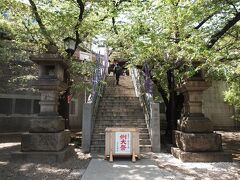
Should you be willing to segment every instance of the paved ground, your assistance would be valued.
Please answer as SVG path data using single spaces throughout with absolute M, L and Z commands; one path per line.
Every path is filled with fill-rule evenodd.
M 223 144 L 225 150 L 233 153 L 234 157 L 234 163 L 183 163 L 177 159 L 173 158 L 171 154 L 166 153 L 152 154 L 147 154 L 139 161 L 133 163 L 128 159 L 123 160 L 119 159 L 114 161 L 114 164 L 103 160 L 101 156 L 94 156 L 93 158 L 88 154 L 83 154 L 80 149 L 75 149 L 77 156 L 72 158 L 66 162 L 59 164 L 50 163 L 48 164 L 44 164 L 28 162 L 16 162 L 10 159 L 10 152 L 15 151 L 20 149 L 20 143 L 0 143 L 0 179 L 29 180 L 56 180 L 75 179 L 94 180 L 95 176 L 99 180 L 110 180 L 112 179 L 117 180 L 122 179 L 147 180 L 178 179 L 176 180 L 186 179 L 190 180 L 195 179 L 217 180 L 221 179 L 228 180 L 236 180 L 240 179 L 240 132 L 220 132 L 223 136 Z M 86 175 L 92 175 L 91 177 Z
M 166 180 L 186 180 L 184 179 L 191 180 L 195 179 L 204 180 L 240 180 L 240 165 L 238 162 L 230 163 L 184 163 L 167 153 L 161 153 L 157 154 L 151 153 L 153 154 L 146 154 L 144 158 L 134 163 L 131 162 L 131 159 L 126 160 L 116 159 L 112 164 L 102 159 L 92 159 L 89 165 L 82 178 L 82 180 Z

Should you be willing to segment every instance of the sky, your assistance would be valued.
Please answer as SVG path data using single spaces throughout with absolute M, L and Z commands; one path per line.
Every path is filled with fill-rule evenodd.
M 16 0 L 27 4 L 29 4 L 29 1 L 27 0 Z

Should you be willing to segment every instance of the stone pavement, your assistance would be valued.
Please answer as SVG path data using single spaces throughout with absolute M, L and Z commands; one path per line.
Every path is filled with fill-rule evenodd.
M 143 155 L 144 157 L 135 163 L 131 163 L 131 158 L 123 160 L 119 158 L 114 159 L 113 163 L 108 162 L 102 158 L 98 158 L 94 157 L 90 162 L 85 172 L 82 177 L 82 180 L 163 180 L 167 179 L 186 180 L 184 179 L 190 180 L 194 179 L 205 180 L 236 180 L 240 179 L 240 163 L 238 162 L 228 163 L 224 162 L 220 163 L 184 163 L 179 160 L 175 158 L 169 153 L 149 153 Z
M 8 180 L 78 180 L 82 179 L 93 180 L 94 177 L 89 177 L 88 175 L 97 175 L 97 180 L 106 180 L 103 178 L 118 180 L 117 178 L 122 179 L 145 180 L 154 180 L 158 179 L 162 180 L 169 179 L 179 180 L 183 179 L 190 180 L 240 180 L 240 145 L 239 141 L 240 137 L 240 132 L 224 132 L 220 132 L 223 137 L 223 146 L 224 150 L 233 153 L 234 157 L 234 163 L 184 163 L 174 157 L 168 153 L 160 153 L 156 154 L 152 153 L 147 154 L 140 160 L 135 163 L 132 163 L 130 158 L 124 159 L 116 158 L 113 163 L 103 160 L 103 156 L 91 154 L 85 154 L 78 148 L 74 148 L 77 156 L 70 158 L 67 162 L 51 164 L 53 163 L 42 164 L 34 162 L 17 162 L 11 159 L 10 153 L 20 149 L 20 142 L 13 142 L 3 141 L 6 143 L 0 142 L 0 179 Z M 120 174 L 120 177 L 115 176 Z
M 151 160 L 147 159 L 138 160 L 136 163 L 131 163 L 131 159 L 127 160 L 116 160 L 112 163 L 102 159 L 92 159 L 89 165 L 82 178 L 82 180 L 100 180 L 98 179 L 105 180 L 130 180 L 134 179 L 135 180 L 154 179 L 158 179 L 163 176 L 163 173 L 159 171 L 159 169 L 156 163 Z

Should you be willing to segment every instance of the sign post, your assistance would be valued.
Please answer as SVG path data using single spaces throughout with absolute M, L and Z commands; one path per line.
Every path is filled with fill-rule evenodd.
M 109 156 L 109 161 L 112 162 L 113 160 L 113 156 L 132 156 L 132 161 L 134 162 L 136 161 L 136 157 L 140 158 L 139 141 L 139 130 L 136 128 L 106 128 L 105 133 L 106 133 L 105 140 L 105 158 L 106 160 Z

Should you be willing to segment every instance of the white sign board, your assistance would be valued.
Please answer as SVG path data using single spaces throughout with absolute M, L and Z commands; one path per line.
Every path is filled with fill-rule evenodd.
M 119 155 L 124 154 L 122 155 L 127 154 L 131 154 L 131 133 L 129 132 L 115 132 L 115 154 L 121 154 Z
M 80 54 L 79 59 L 82 60 L 91 61 L 91 54 L 86 52 L 81 51 L 79 52 Z

